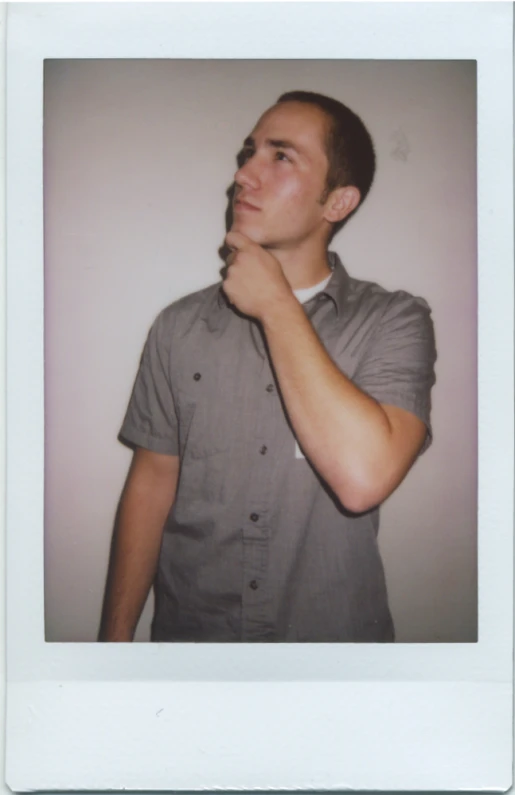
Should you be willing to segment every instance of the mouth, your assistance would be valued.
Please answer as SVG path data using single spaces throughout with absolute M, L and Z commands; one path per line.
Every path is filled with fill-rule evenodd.
M 256 212 L 261 209 L 241 199 L 236 199 L 233 204 L 233 208 L 235 212 Z

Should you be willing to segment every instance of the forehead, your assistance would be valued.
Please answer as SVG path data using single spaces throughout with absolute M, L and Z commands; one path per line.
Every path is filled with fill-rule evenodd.
M 317 150 L 325 156 L 326 149 L 325 143 L 329 127 L 329 121 L 327 116 L 320 108 L 306 103 L 294 102 L 285 102 L 273 106 L 261 116 L 251 134 L 257 141 L 260 137 L 272 139 L 283 139 L 295 142 L 299 147 L 313 152 Z

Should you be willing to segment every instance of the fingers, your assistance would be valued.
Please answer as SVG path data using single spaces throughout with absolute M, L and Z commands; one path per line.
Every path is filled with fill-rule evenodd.
M 232 249 L 236 251 L 246 248 L 250 247 L 250 245 L 254 245 L 250 238 L 239 232 L 233 231 L 229 231 L 226 236 L 225 241 L 226 245 Z
M 234 250 L 232 250 L 226 258 L 226 265 L 230 267 L 233 263 L 236 257 L 238 252 Z

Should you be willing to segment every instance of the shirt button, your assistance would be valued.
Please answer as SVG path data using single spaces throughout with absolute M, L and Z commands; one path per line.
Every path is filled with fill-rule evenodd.
M 267 447 L 268 446 L 264 445 L 260 448 L 260 451 L 259 451 L 261 455 L 265 455 L 267 452 Z
M 266 390 L 268 393 L 272 393 L 274 390 L 274 385 L 272 384 L 268 384 L 266 388 Z
M 257 590 L 258 586 L 258 584 L 256 580 L 252 580 L 249 584 L 249 587 L 253 590 Z
M 250 516 L 251 521 L 255 522 L 258 521 L 259 518 L 259 514 L 255 513 L 252 513 Z
M 193 377 L 195 381 L 199 381 L 201 378 L 201 374 L 197 372 L 198 373 L 195 373 Z

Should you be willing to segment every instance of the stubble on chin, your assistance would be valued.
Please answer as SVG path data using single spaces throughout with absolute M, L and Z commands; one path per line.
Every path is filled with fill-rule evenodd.
M 263 247 L 265 247 L 263 240 L 263 236 L 259 232 L 258 230 L 253 230 L 252 228 L 248 228 L 245 223 L 241 223 L 236 220 L 234 220 L 231 227 L 231 231 L 239 232 L 247 237 L 252 241 Z

